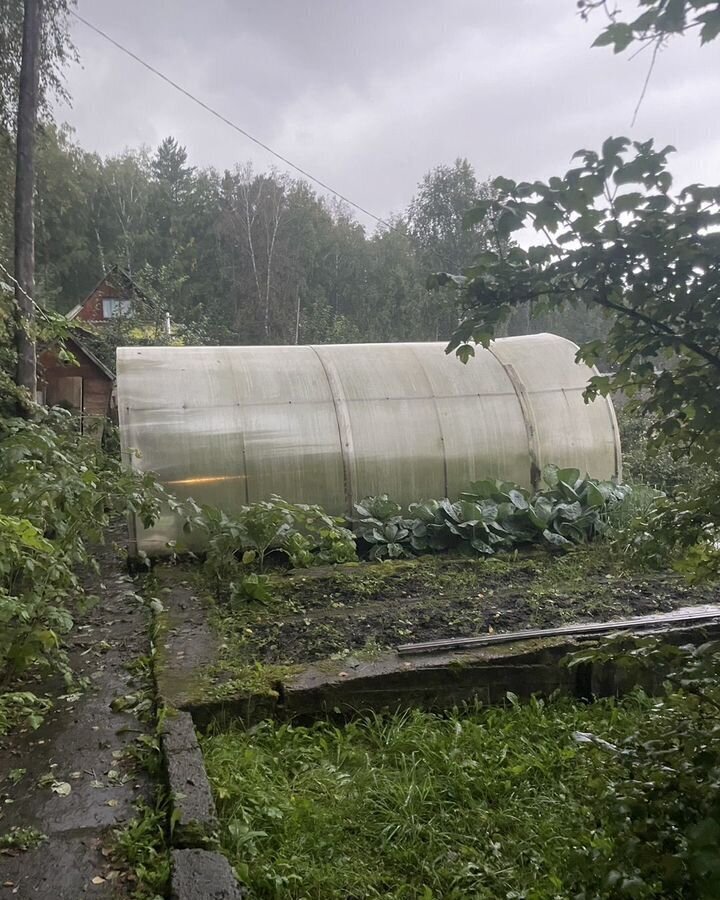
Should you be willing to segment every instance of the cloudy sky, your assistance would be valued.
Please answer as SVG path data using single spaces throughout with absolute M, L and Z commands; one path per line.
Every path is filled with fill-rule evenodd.
M 466 155 L 482 178 L 501 174 L 519 179 L 543 178 L 565 172 L 574 149 L 597 146 L 610 133 L 674 144 L 679 151 L 673 163 L 677 183 L 720 181 L 720 123 L 716 114 L 720 92 L 720 40 L 700 50 L 696 37 L 677 39 L 660 55 L 635 126 L 630 125 L 649 62 L 648 54 L 614 56 L 608 48 L 589 49 L 603 19 L 584 23 L 573 0 L 234 0 L 78 0 L 79 13 L 270 146 L 381 217 L 406 207 L 422 174 L 434 166 Z M 67 73 L 73 105 L 57 112 L 74 127 L 80 144 L 103 154 L 119 153 L 127 146 L 154 145 L 170 133 L 186 146 L 192 163 L 221 169 L 250 160 L 260 169 L 273 165 L 273 158 L 168 86 L 76 20 L 71 28 L 82 62 Z

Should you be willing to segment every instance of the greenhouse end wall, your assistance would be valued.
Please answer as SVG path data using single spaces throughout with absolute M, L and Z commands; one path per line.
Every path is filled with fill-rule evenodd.
M 621 477 L 619 434 L 611 401 L 605 397 L 586 405 L 582 392 L 595 370 L 575 362 L 576 345 L 558 336 L 543 334 L 497 340 L 487 349 L 478 347 L 467 365 L 445 352 L 445 343 L 412 343 L 253 347 L 134 347 L 117 349 L 118 404 L 123 458 L 134 468 L 152 472 L 180 498 L 192 496 L 198 503 L 216 505 L 231 514 L 248 504 L 277 494 L 290 501 L 319 504 L 332 514 L 350 514 L 353 504 L 366 496 L 386 493 L 402 504 L 429 498 L 454 497 L 473 480 L 488 477 L 515 481 L 527 487 L 537 486 L 543 465 L 574 466 L 596 478 Z M 180 523 L 167 511 L 151 530 L 134 523 L 133 549 L 157 555 L 182 538 Z

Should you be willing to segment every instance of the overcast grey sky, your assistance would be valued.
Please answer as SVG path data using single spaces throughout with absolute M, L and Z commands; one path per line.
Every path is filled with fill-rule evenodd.
M 433 166 L 466 155 L 482 178 L 500 174 L 523 180 L 564 173 L 574 149 L 596 146 L 611 133 L 675 144 L 679 152 L 672 163 L 677 185 L 696 181 L 720 183 L 720 40 L 701 49 L 695 36 L 675 40 L 660 56 L 636 124 L 629 126 L 650 60 L 645 52 L 633 60 L 590 45 L 603 24 L 600 16 L 584 24 L 572 0 L 248 0 L 79 0 L 78 12 L 256 136 L 381 217 L 405 209 L 422 175 Z M 82 62 L 67 73 L 73 108 L 60 107 L 58 116 L 71 124 L 81 145 L 105 155 L 120 152 L 127 146 L 154 145 L 170 133 L 186 146 L 192 163 L 221 169 L 250 160 L 261 169 L 273 164 L 273 159 L 148 72 L 75 20 L 71 28 Z

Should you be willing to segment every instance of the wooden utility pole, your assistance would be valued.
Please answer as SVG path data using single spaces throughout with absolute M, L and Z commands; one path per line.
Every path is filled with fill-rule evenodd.
M 20 73 L 17 125 L 15 204 L 15 295 L 17 306 L 16 344 L 17 354 L 16 382 L 19 386 L 27 388 L 34 401 L 36 391 L 36 350 L 34 330 L 34 311 L 32 299 L 34 292 L 34 227 L 33 204 L 34 180 L 34 154 L 39 85 L 39 56 L 43 0 L 24 0 L 24 13 L 21 69 Z

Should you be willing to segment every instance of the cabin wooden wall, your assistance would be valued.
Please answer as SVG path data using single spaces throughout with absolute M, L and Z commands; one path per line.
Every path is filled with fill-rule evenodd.
M 103 299 L 110 298 L 133 299 L 132 293 L 125 288 L 121 288 L 111 283 L 111 279 L 107 278 L 100 283 L 84 302 L 81 308 L 77 314 L 77 318 L 84 321 L 95 322 L 104 322 L 102 304 Z
M 111 401 L 114 382 L 76 345 L 69 346 L 79 365 L 70 365 L 59 360 L 56 351 L 49 349 L 43 350 L 39 356 L 39 388 L 43 391 L 46 406 L 60 405 L 82 414 L 83 430 L 102 430 L 105 420 L 112 417 Z

